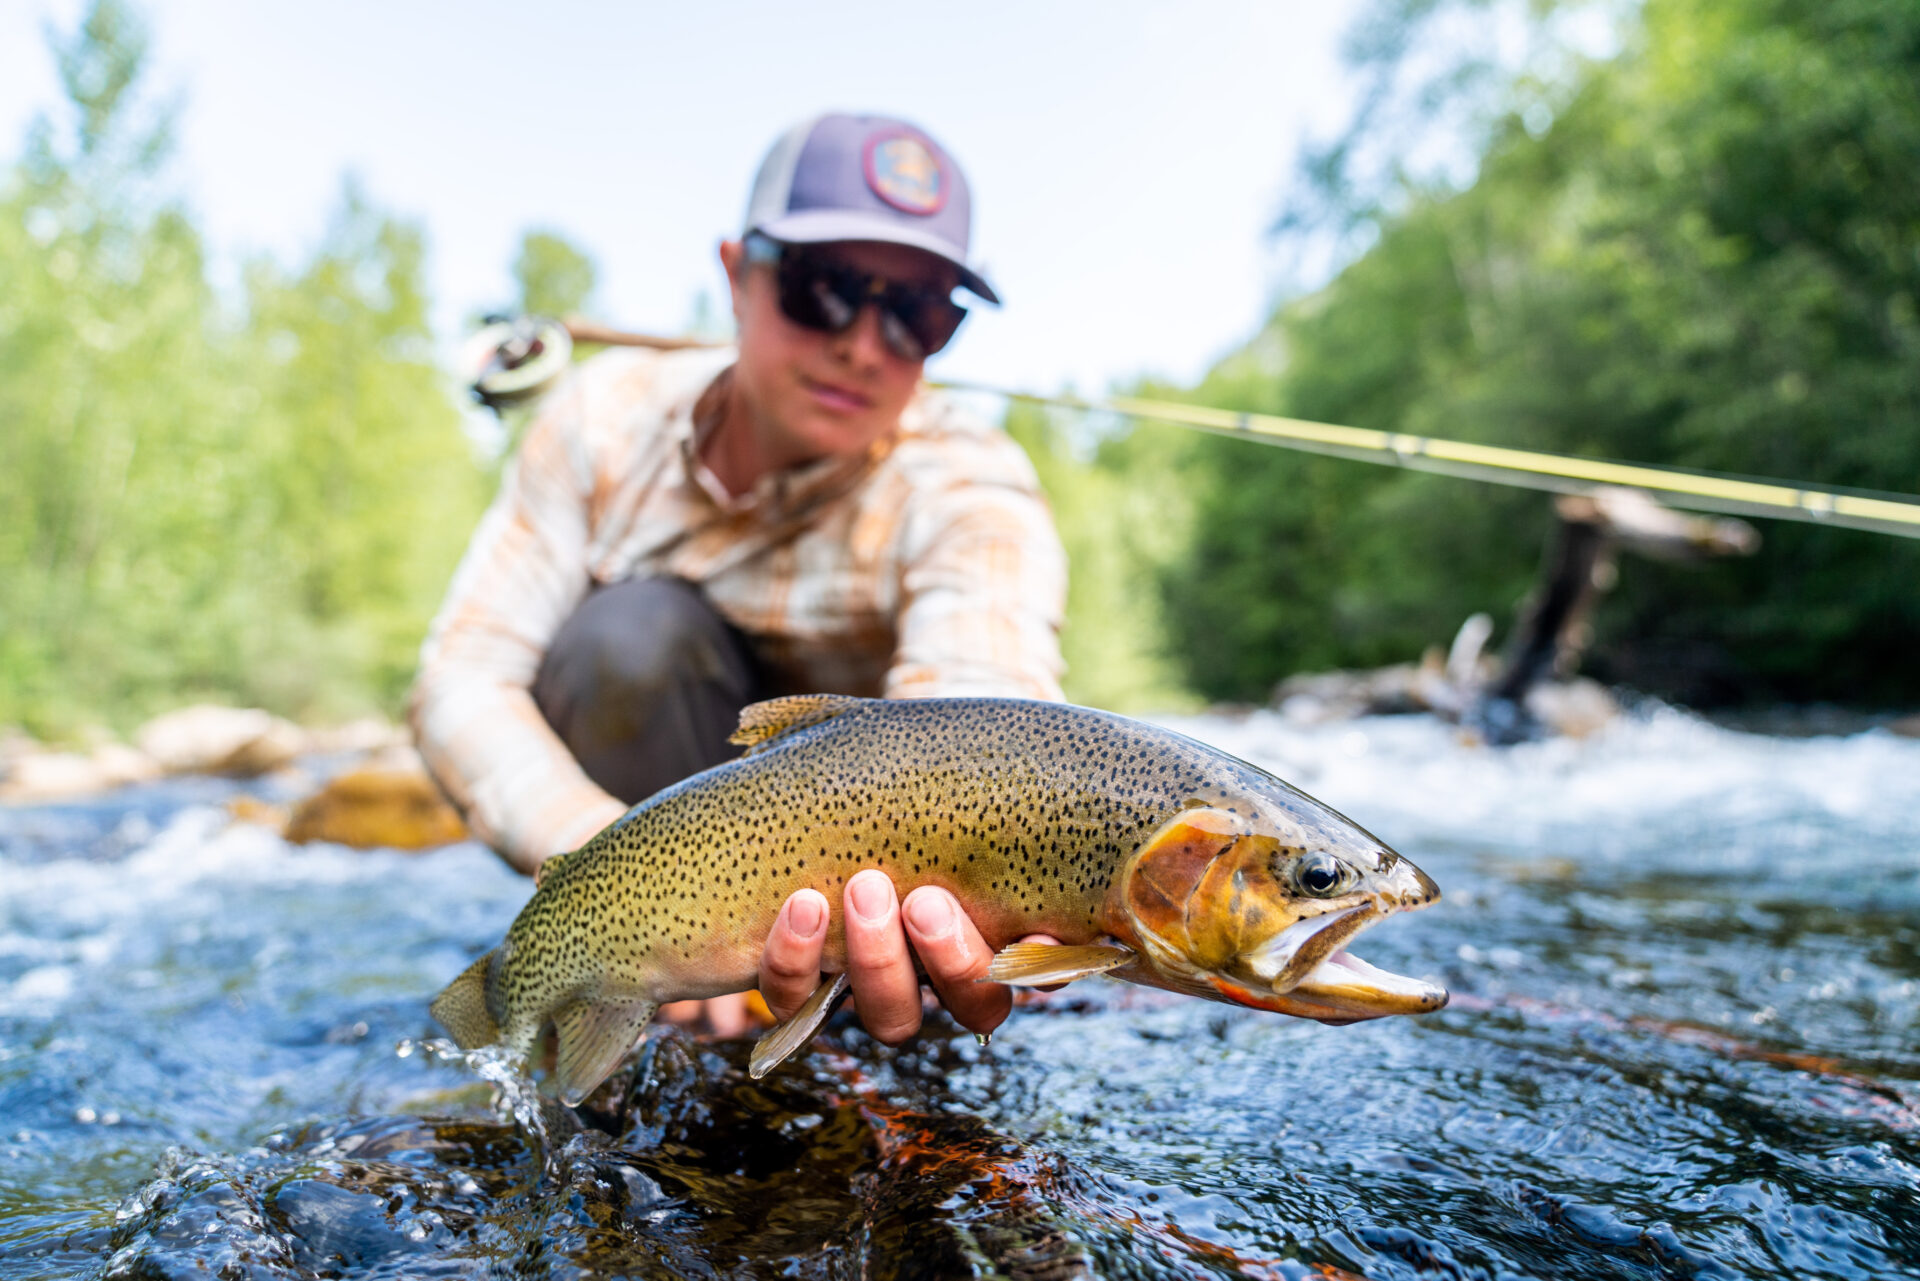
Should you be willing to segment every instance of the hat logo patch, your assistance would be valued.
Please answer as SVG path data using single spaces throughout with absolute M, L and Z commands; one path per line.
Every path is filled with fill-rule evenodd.
M 888 204 L 906 213 L 927 216 L 938 213 L 948 200 L 948 183 L 940 159 L 927 143 L 910 134 L 894 133 L 877 135 L 869 140 L 865 148 L 864 167 L 866 181 L 875 194 Z

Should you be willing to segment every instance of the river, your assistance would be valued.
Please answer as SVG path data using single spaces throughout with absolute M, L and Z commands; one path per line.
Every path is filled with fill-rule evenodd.
M 1744 733 L 1654 706 L 1592 738 L 1486 751 L 1424 716 L 1299 728 L 1272 714 L 1167 720 L 1303 786 L 1408 854 L 1444 887 L 1439 906 L 1383 923 L 1355 949 L 1384 968 L 1443 980 L 1455 998 L 1439 1015 L 1333 1028 L 1092 980 L 1016 1013 L 985 1048 L 941 1021 L 900 1051 L 877 1046 L 845 1022 L 763 1084 L 744 1078 L 745 1045 L 661 1032 L 577 1118 L 538 1101 L 500 1064 L 435 1044 L 425 1003 L 508 924 L 530 887 L 471 844 L 420 856 L 296 846 L 230 815 L 227 802 L 274 785 L 179 779 L 73 804 L 0 809 L 0 1276 L 39 1277 L 1024 1277 L 1911 1277 L 1920 1272 L 1920 744 L 1879 730 L 1792 738 Z

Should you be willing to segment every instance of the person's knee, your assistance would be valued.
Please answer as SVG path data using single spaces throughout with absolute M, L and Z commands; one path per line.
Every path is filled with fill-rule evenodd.
M 712 608 L 695 587 L 675 579 L 650 579 L 618 584 L 595 593 L 583 605 L 556 640 L 554 656 L 572 676 L 575 696 L 589 696 L 594 700 L 645 700 L 665 689 L 690 682 L 712 681 L 721 674 L 717 650 L 734 643 Z
M 654 579 L 621 583 L 593 592 L 560 629 L 537 672 L 532 691 L 536 705 L 594 783 L 630 803 L 735 754 L 728 741 L 741 707 L 758 697 L 757 669 L 748 645 L 694 586 L 676 580 Z

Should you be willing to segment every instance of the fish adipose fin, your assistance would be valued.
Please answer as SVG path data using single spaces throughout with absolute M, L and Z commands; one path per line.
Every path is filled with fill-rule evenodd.
M 1128 948 L 1111 944 L 1061 945 L 1018 941 L 996 953 L 983 980 L 1015 986 L 1040 986 L 1066 983 L 1121 967 L 1135 960 L 1138 954 Z
M 490 968 L 498 953 L 497 949 L 480 957 L 447 986 L 430 1006 L 430 1013 L 448 1032 L 462 1049 L 472 1049 L 497 1043 L 502 1039 L 502 1032 L 487 1004 L 487 985 Z
M 821 723 L 871 700 L 839 695 L 815 694 L 784 697 L 752 704 L 742 710 L 738 726 L 728 741 L 748 749 L 742 754 L 750 756 L 781 736 Z
M 800 1049 L 812 1038 L 851 986 L 845 972 L 832 975 L 818 986 L 794 1015 L 778 1024 L 759 1039 L 752 1052 L 749 1065 L 750 1076 L 756 1080 L 765 1077 L 771 1070 Z
M 649 1022 L 658 1006 L 648 1001 L 599 1001 L 577 1000 L 561 1008 L 553 1017 L 558 1040 L 555 1075 L 561 1101 L 571 1108 L 579 1105 L 615 1068 Z

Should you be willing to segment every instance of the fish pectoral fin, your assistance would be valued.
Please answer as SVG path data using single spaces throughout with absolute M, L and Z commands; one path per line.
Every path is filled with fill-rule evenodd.
M 1066 983 L 1121 967 L 1136 959 L 1137 955 L 1132 949 L 1114 944 L 1065 945 L 1031 942 L 1016 942 L 997 952 L 982 981 L 1018 986 L 1040 986 Z
M 757 1041 L 750 1057 L 749 1072 L 753 1079 L 760 1079 L 810 1041 L 850 987 L 848 975 L 843 972 L 829 976 L 817 987 L 793 1016 L 777 1024 Z
M 555 1078 L 562 1103 L 574 1108 L 611 1073 L 628 1050 L 633 1046 L 658 1007 L 654 1003 L 642 1000 L 615 1001 L 576 999 L 556 1012 L 553 1019 L 557 1036 Z
M 743 755 L 751 755 L 782 736 L 824 722 L 870 700 L 849 696 L 826 694 L 811 694 L 783 697 L 751 704 L 741 711 L 739 723 L 728 742 L 747 748 Z

